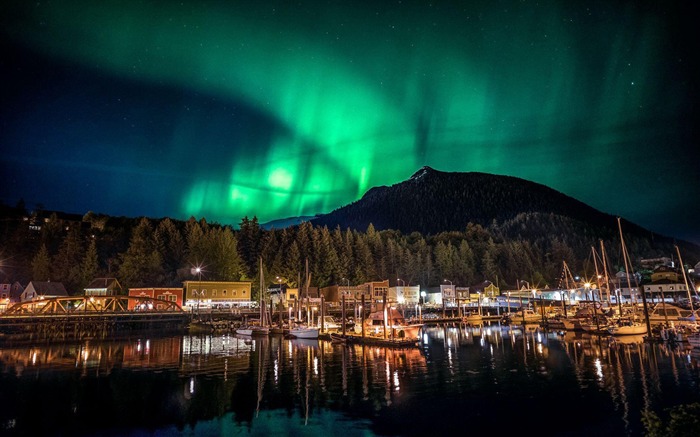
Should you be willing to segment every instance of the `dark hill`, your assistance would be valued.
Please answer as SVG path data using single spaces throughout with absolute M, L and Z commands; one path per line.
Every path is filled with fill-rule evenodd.
M 500 223 L 513 219 L 521 213 L 540 213 L 560 215 L 584 221 L 595 226 L 607 226 L 615 223 L 615 217 L 601 212 L 573 198 L 540 184 L 513 177 L 474 172 L 442 172 L 424 166 L 408 180 L 388 187 L 384 186 L 370 189 L 360 200 L 314 219 L 314 224 L 347 227 L 364 231 L 371 222 L 376 229 L 394 229 L 406 233 L 416 231 L 425 235 L 454 230 L 463 230 L 469 222 L 488 226 L 495 220 Z
M 418 232 L 424 235 L 434 235 L 448 231 L 464 231 L 469 222 L 491 228 L 506 239 L 523 239 L 535 242 L 557 238 L 561 241 L 579 240 L 577 246 L 583 249 L 597 243 L 599 239 L 610 240 L 618 239 L 617 218 L 546 186 L 519 178 L 474 172 L 443 172 L 424 166 L 408 180 L 388 187 L 384 186 L 372 188 L 360 200 L 313 219 L 314 225 L 355 229 L 364 232 L 370 223 L 378 230 L 394 229 L 405 233 Z M 675 240 L 652 232 L 622 219 L 622 225 L 625 235 L 645 247 L 644 253 L 671 253 Z M 680 248 L 700 255 L 700 247 L 687 242 L 680 242 Z

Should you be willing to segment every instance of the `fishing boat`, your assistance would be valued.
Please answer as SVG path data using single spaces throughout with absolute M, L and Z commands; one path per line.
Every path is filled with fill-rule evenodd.
M 423 325 L 422 323 L 408 323 L 400 312 L 395 308 L 386 308 L 388 309 L 371 312 L 364 322 L 364 329 L 366 334 L 379 337 L 416 340 L 419 339 L 421 329 Z M 356 324 L 354 328 L 356 333 L 361 333 L 363 326 Z

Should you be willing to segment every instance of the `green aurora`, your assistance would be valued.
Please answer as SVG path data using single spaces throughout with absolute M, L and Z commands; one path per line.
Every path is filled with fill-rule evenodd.
M 39 188 L 17 174 L 1 193 L 4 201 L 23 196 L 60 209 L 78 209 L 147 216 L 198 217 L 235 225 L 243 216 L 256 216 L 262 221 L 327 212 L 359 199 L 370 187 L 401 182 L 425 164 L 443 171 L 474 171 L 515 176 L 545 184 L 611 214 L 617 214 L 658 232 L 700 240 L 694 218 L 687 218 L 687 196 L 698 196 L 700 181 L 687 155 L 694 147 L 690 119 L 694 86 L 687 57 L 692 50 L 673 27 L 683 11 L 649 2 L 530 2 L 526 1 L 414 2 L 172 2 L 100 1 L 40 2 L 8 1 L 1 6 L 3 45 L 12 47 L 16 56 L 4 62 L 4 69 L 36 58 L 69 72 L 61 84 L 85 83 L 85 103 L 67 86 L 64 94 L 48 86 L 66 104 L 15 94 L 2 114 L 7 131 L 0 135 L 4 151 L 3 167 L 58 166 L 71 175 L 93 173 L 90 183 L 66 182 L 65 193 L 38 194 Z M 5 86 L 36 91 L 31 75 L 7 74 Z M 93 105 L 118 95 L 122 87 L 131 105 Z M 45 128 L 28 133 L 27 126 L 44 124 Z M 64 208 L 47 199 L 64 199 Z M 94 178 L 94 170 L 107 177 Z M 54 190 L 65 186 L 56 180 Z

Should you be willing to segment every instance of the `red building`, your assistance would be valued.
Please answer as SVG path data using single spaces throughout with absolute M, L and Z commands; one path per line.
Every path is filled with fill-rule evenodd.
M 129 296 L 142 297 L 148 297 L 156 300 L 160 300 L 174 302 L 182 308 L 183 302 L 183 288 L 168 287 L 166 288 L 129 288 Z M 129 310 L 134 310 L 137 302 L 129 301 Z M 163 309 L 156 304 L 156 309 Z

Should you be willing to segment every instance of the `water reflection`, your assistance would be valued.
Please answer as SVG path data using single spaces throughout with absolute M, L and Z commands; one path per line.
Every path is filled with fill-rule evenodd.
M 412 435 L 462 431 L 466 419 L 471 430 L 498 428 L 502 432 L 521 432 L 523 424 L 546 415 L 546 422 L 538 422 L 549 435 L 580 435 L 590 432 L 641 435 L 643 411 L 661 412 L 670 406 L 700 401 L 698 353 L 687 348 L 645 343 L 640 336 L 600 337 L 579 333 L 545 331 L 538 326 L 456 325 L 426 327 L 419 347 L 400 349 L 312 340 L 287 340 L 280 336 L 262 337 L 210 336 L 146 337 L 123 341 L 0 347 L 0 403 L 10 406 L 0 413 L 2 429 L 19 434 L 64 435 L 124 434 L 142 430 L 175 435 L 195 433 L 216 434 L 247 432 L 258 434 L 347 433 L 369 435 Z M 45 420 L 35 421 L 36 408 L 45 412 Z

